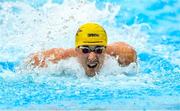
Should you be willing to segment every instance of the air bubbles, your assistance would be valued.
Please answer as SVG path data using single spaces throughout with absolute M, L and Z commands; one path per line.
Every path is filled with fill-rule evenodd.
M 50 31 L 48 31 L 48 35 L 49 35 L 53 32 Z
M 69 27 L 65 25 L 64 24 L 63 29 L 67 29 Z
M 22 24 L 23 24 L 26 22 L 24 21 L 19 22 Z

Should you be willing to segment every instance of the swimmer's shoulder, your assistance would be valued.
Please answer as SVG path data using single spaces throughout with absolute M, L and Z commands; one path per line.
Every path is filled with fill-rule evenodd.
M 114 53 L 119 52 L 123 52 L 121 53 L 126 52 L 124 53 L 128 52 L 131 53 L 136 54 L 136 52 L 134 48 L 128 44 L 124 42 L 115 42 L 113 43 L 108 45 L 106 49 L 106 52 L 109 54 L 113 53 L 114 51 Z

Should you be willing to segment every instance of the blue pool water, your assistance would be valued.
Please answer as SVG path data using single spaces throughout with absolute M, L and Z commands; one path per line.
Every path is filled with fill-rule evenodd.
M 103 0 L 32 0 L 0 0 L 0 88 L 0 110 L 6 109 L 25 110 L 54 110 L 58 109 L 65 110 L 180 110 L 180 22 L 180 0 Z M 133 70 L 131 66 L 123 68 L 118 66 L 114 58 L 107 58 L 106 62 L 99 75 L 92 78 L 86 77 L 82 68 L 77 62 L 76 58 L 71 58 L 61 61 L 57 64 L 50 64 L 48 68 L 40 69 L 33 69 L 25 64 L 25 62 L 31 53 L 48 49 L 55 47 L 60 47 L 67 48 L 74 47 L 74 36 L 79 26 L 84 23 L 89 21 L 96 22 L 103 25 L 107 32 L 109 39 L 109 43 L 120 41 L 124 41 L 131 45 L 136 49 L 138 56 L 138 67 Z M 123 74 L 123 71 L 131 73 L 136 73 L 136 75 L 127 76 Z

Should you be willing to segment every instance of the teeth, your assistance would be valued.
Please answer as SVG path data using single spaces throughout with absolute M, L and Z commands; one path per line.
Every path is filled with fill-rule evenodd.
M 87 65 L 89 66 L 87 67 L 91 68 L 95 68 L 97 65 L 97 63 L 92 63 Z
M 95 63 L 93 64 L 89 64 L 89 66 L 95 66 L 97 64 Z

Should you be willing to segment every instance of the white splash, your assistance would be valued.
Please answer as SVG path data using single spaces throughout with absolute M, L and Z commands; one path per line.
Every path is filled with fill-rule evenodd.
M 108 35 L 109 43 L 117 41 L 123 41 L 128 43 L 140 51 L 145 49 L 147 46 L 145 45 L 148 39 L 148 35 L 140 30 L 144 27 L 151 28 L 146 24 L 135 24 L 131 26 L 126 26 L 126 25 L 119 27 L 114 27 L 115 21 L 115 17 L 119 12 L 121 6 L 109 3 L 106 3 L 104 9 L 100 10 L 96 7 L 95 2 L 80 0 L 75 1 L 73 0 L 65 0 L 62 4 L 58 4 L 52 3 L 50 0 L 42 6 L 37 9 L 30 6 L 29 4 L 21 2 L 5 2 L 0 4 L 2 8 L 0 11 L 0 16 L 3 17 L 3 21 L 0 25 L 1 34 L 0 47 L 1 47 L 0 54 L 0 61 L 17 61 L 24 65 L 22 62 L 32 53 L 56 47 L 60 47 L 67 48 L 74 47 L 74 37 L 77 30 L 80 25 L 87 22 L 97 22 L 104 26 Z M 60 76 L 66 76 L 70 74 L 70 76 L 78 78 L 84 78 L 79 81 L 86 81 L 86 77 L 83 69 L 75 59 L 71 58 L 67 60 L 62 60 L 57 64 L 50 64 L 48 68 L 26 70 L 26 67 L 22 66 L 24 67 L 17 68 L 17 74 L 34 74 L 34 76 L 40 76 L 43 78 L 49 75 Z M 112 74 L 113 78 L 114 79 L 120 76 L 119 78 L 126 77 L 123 73 L 133 75 L 136 73 L 137 69 L 133 64 L 128 67 L 124 68 L 120 67 L 116 61 L 112 58 L 105 63 L 104 67 L 98 76 L 93 79 L 103 81 L 108 79 L 109 74 Z M 12 11 L 12 7 L 17 7 L 20 11 L 17 13 Z M 110 78 L 108 82 L 112 82 Z

